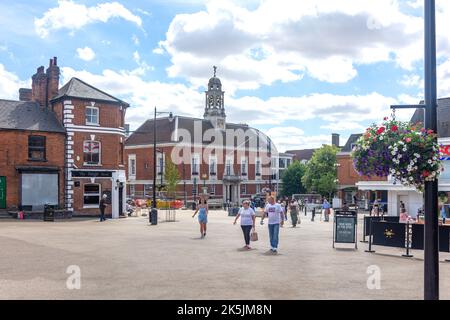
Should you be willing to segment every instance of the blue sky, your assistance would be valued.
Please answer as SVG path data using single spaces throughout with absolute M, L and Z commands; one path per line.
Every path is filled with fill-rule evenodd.
M 423 97 L 423 25 L 421 0 L 368 0 L 308 1 L 278 0 L 170 1 L 49 0 L 28 2 L 0 0 L 0 98 L 18 99 L 17 88 L 30 86 L 30 78 L 39 65 L 47 66 L 50 57 L 56 56 L 61 70 L 61 85 L 75 76 L 130 103 L 131 107 L 127 113 L 127 120 L 134 129 L 149 117 L 154 106 L 177 114 L 198 117 L 203 115 L 205 86 L 212 75 L 212 65 L 218 65 L 217 75 L 222 79 L 228 121 L 247 123 L 268 133 L 280 150 L 316 147 L 331 142 L 331 132 L 341 133 L 341 145 L 351 133 L 361 132 L 370 123 L 377 122 L 390 113 L 388 105 L 398 103 L 416 103 Z M 449 1 L 437 1 L 438 93 L 440 97 L 450 96 L 450 48 Z M 408 120 L 411 110 L 402 110 L 398 116 Z

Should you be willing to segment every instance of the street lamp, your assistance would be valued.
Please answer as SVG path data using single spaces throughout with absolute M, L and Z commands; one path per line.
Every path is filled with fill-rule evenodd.
M 160 114 L 169 114 L 169 119 L 170 123 L 173 119 L 173 115 L 172 112 L 157 112 L 156 106 L 154 109 L 153 136 L 154 143 L 153 148 L 153 193 L 152 206 L 151 213 L 149 218 L 152 225 L 156 225 L 157 223 L 157 214 L 156 193 L 156 157 L 156 151 L 157 153 L 156 146 L 157 142 L 156 131 L 156 116 Z
M 207 195 L 206 194 L 207 192 L 206 189 L 206 180 L 208 177 L 206 173 L 204 173 L 203 175 L 202 173 L 203 185 L 203 194 Z

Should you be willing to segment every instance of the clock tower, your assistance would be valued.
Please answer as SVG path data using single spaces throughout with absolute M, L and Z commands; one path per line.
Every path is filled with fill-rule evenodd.
M 220 129 L 225 129 L 225 123 L 226 117 L 224 109 L 224 91 L 222 91 L 222 87 L 220 79 L 216 77 L 217 66 L 213 66 L 214 74 L 212 78 L 210 78 L 208 85 L 208 90 L 204 93 L 206 94 L 205 107 L 204 119 L 209 120 L 215 128 Z

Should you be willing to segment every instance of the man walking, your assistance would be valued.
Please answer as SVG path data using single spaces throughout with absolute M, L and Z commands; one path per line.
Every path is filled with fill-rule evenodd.
M 280 225 L 283 226 L 284 222 L 284 216 L 282 208 L 280 204 L 276 203 L 273 196 L 269 196 L 268 200 L 268 204 L 266 205 L 264 210 L 264 214 L 261 220 L 261 224 L 266 216 L 268 217 L 268 226 L 271 249 L 267 252 L 273 254 L 277 254 L 277 251 L 279 239 L 279 231 Z
M 323 202 L 322 208 L 324 211 L 324 220 L 325 222 L 329 222 L 330 207 L 331 207 L 329 202 L 328 202 L 326 198 L 325 198 Z
M 99 207 L 100 209 L 100 222 L 105 221 L 105 209 L 107 205 L 106 200 L 107 199 L 107 195 L 105 193 L 100 201 Z

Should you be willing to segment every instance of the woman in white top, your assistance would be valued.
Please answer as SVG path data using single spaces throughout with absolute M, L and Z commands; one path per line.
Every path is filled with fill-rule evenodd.
M 244 248 L 248 250 L 252 248 L 249 246 L 250 242 L 250 233 L 253 228 L 254 231 L 255 227 L 255 212 L 250 206 L 250 201 L 246 200 L 245 200 L 236 217 L 233 224 L 235 225 L 238 219 L 240 218 L 241 220 L 240 222 L 241 226 L 244 236 L 245 244 Z

